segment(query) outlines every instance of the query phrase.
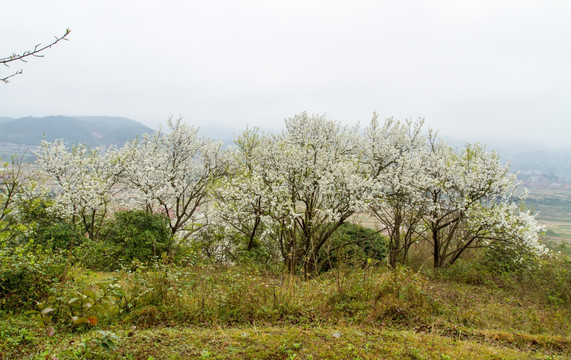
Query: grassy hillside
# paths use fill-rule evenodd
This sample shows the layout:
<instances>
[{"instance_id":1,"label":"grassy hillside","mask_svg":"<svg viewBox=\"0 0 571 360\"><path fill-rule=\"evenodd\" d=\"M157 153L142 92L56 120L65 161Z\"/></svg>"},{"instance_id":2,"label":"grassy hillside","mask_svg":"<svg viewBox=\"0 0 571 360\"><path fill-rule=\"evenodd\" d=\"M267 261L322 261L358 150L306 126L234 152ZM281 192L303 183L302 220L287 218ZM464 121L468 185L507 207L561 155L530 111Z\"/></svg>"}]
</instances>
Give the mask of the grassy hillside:
<instances>
[{"instance_id":1,"label":"grassy hillside","mask_svg":"<svg viewBox=\"0 0 571 360\"><path fill-rule=\"evenodd\" d=\"M27 312L1 312L0 317L0 359L28 358L32 353L41 356L58 354L57 359L343 359L565 359L571 356L571 311L569 299L569 262L555 261L544 266L539 272L504 275L493 274L470 262L462 262L444 271L414 271L403 267L390 271L374 267L362 269L336 269L308 281L254 267L239 266L227 268L207 266L181 267L160 265L112 273L97 273L76 268L57 287L57 293L50 305L56 333L51 339ZM118 296L110 310L99 316L96 325L83 324L66 331L64 324L69 321L65 312L70 300L91 290L95 299L101 299L103 286L97 287L95 283L111 284L122 289L124 296ZM112 331L117 337L114 350L108 351L99 346L77 346L83 341L104 336L98 330Z\"/></svg>"}]
</instances>

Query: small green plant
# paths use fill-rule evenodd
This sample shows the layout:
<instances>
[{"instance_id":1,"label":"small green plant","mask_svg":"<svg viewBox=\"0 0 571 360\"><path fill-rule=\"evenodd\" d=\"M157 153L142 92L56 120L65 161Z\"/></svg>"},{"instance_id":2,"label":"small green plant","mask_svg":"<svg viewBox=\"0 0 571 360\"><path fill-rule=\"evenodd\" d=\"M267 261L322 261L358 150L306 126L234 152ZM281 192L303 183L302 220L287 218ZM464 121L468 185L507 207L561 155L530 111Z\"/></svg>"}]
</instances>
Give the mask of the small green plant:
<instances>
[{"instance_id":1,"label":"small green plant","mask_svg":"<svg viewBox=\"0 0 571 360\"><path fill-rule=\"evenodd\" d=\"M53 339L56 334L56 327L61 333L72 332L76 329L87 326L92 328L98 325L100 317L110 314L113 310L115 299L121 296L121 287L116 283L113 282L109 283L97 283L98 292L90 289L76 292L75 296L63 304L59 303L62 308L44 307L42 303L37 304L40 310L31 312L37 322L44 331L44 335L49 341L50 349L44 354L46 358L55 358L55 354L60 347L63 336L57 341ZM85 351L90 351L93 347L98 346L108 351L115 350L118 338L114 333L102 330L98 330L95 337L88 338L81 343Z\"/></svg>"},{"instance_id":2,"label":"small green plant","mask_svg":"<svg viewBox=\"0 0 571 360\"><path fill-rule=\"evenodd\" d=\"M64 277L68 262L67 257L61 253L55 252L50 248L45 249L40 246L36 246L31 239L26 245L14 247L3 246L0 242L0 309L21 309L32 308L35 302L45 301L53 292L54 287Z\"/></svg>"},{"instance_id":3,"label":"small green plant","mask_svg":"<svg viewBox=\"0 0 571 360\"><path fill-rule=\"evenodd\" d=\"M96 332L96 336L86 340L80 344L82 346L86 348L100 347L109 352L116 349L117 343L120 340L118 336L112 332L99 330Z\"/></svg>"},{"instance_id":4,"label":"small green plant","mask_svg":"<svg viewBox=\"0 0 571 360\"><path fill-rule=\"evenodd\" d=\"M121 296L121 287L115 283L97 283L96 285L102 292L96 292L90 289L86 289L81 292L77 292L75 297L74 297L68 301L68 307L73 325L76 326L84 323L88 323L92 325L97 325L98 320L98 316L108 314L112 309L115 303L115 299Z\"/></svg>"}]
</instances>

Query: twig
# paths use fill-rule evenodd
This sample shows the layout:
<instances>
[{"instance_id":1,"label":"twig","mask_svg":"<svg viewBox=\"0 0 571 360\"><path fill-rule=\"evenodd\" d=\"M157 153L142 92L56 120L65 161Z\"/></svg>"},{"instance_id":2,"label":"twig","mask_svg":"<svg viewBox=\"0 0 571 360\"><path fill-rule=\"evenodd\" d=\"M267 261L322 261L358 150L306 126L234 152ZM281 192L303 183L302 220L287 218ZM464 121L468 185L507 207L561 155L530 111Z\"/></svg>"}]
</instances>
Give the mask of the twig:
<instances>
[{"instance_id":1,"label":"twig","mask_svg":"<svg viewBox=\"0 0 571 360\"><path fill-rule=\"evenodd\" d=\"M63 40L68 41L67 37L71 31L70 29L66 29L65 34L59 37L54 36L55 40L54 40L49 44L42 47L40 43L36 45L33 50L28 50L20 54L15 54L15 53L8 57L0 58L0 63L8 67L9 67L8 63L12 62L17 61L27 62L27 57L43 57L44 55L40 53L46 50ZM4 83L8 83L10 78L23 73L21 69L1 79Z\"/></svg>"}]
</instances>

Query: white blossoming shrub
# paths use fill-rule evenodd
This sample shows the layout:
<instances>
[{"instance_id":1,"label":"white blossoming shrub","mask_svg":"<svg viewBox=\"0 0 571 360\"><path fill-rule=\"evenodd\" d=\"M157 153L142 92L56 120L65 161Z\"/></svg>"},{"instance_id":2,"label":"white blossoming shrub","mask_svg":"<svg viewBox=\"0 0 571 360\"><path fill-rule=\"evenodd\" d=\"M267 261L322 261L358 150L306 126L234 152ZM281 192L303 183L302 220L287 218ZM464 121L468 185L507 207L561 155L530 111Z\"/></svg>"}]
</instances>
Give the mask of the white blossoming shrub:
<instances>
[{"instance_id":1,"label":"white blossoming shrub","mask_svg":"<svg viewBox=\"0 0 571 360\"><path fill-rule=\"evenodd\" d=\"M215 201L210 210L209 217L212 223L218 224L215 233L223 235L226 240L222 241L220 254L226 254L225 258L233 262L239 257L262 252L270 247L271 242L266 241L265 231L267 227L262 218L267 211L269 206L268 202L272 194L266 193L268 189L264 184L263 178L260 177L259 162L263 149L262 142L267 140L267 135L262 134L256 129L248 129L235 139L235 147L230 151L229 160L229 176L223 177L214 190ZM216 237L211 235L208 239ZM274 257L273 261L279 260Z\"/></svg>"},{"instance_id":2,"label":"white blossoming shrub","mask_svg":"<svg viewBox=\"0 0 571 360\"><path fill-rule=\"evenodd\" d=\"M494 214L481 214L472 216L474 225L482 228L486 227L489 235L482 242L487 247L484 258L484 263L494 271L506 272L535 267L540 264L539 259L548 253L548 249L538 241L538 235L545 231L544 227L538 224L533 214L527 210L523 210L515 204L505 204L494 209Z\"/></svg>"},{"instance_id":3,"label":"white blossoming shrub","mask_svg":"<svg viewBox=\"0 0 571 360\"><path fill-rule=\"evenodd\" d=\"M502 165L497 152L487 152L480 144L468 144L460 153L453 150L441 140L432 137L428 143L428 148L425 159L429 181L425 189L425 195L429 205L423 216L423 231L419 234L431 244L434 267L443 267L453 264L467 249L487 247L498 243L509 244L537 253L543 251L539 241L540 229L536 225L534 216L516 211L516 206L527 194L521 190L515 175L509 172L509 167Z\"/></svg>"},{"instance_id":4,"label":"white blossoming shrub","mask_svg":"<svg viewBox=\"0 0 571 360\"><path fill-rule=\"evenodd\" d=\"M300 267L308 273L313 272L316 268L319 251L339 226L346 222L353 213L365 209L367 189L359 146L360 137L357 128L345 127L322 116L303 113L286 120L286 130L277 135L269 135L248 131L237 140L235 159L240 165L219 189L218 214L229 230L242 234L246 240L244 246L249 250L263 243L267 254L274 254L277 250L287 269L294 271Z\"/></svg>"}]
</instances>

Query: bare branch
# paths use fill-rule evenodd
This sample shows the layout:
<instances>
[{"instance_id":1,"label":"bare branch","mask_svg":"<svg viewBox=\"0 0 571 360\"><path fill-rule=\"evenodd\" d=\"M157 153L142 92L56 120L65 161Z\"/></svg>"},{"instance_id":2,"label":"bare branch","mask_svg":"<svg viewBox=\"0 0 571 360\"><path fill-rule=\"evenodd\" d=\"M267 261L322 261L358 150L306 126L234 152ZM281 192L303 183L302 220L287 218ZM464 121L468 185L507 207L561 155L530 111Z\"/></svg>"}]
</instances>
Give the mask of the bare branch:
<instances>
[{"instance_id":1,"label":"bare branch","mask_svg":"<svg viewBox=\"0 0 571 360\"><path fill-rule=\"evenodd\" d=\"M18 71L8 76L1 79L0 80L4 82L5 83L9 83L9 79L14 76L21 74L22 74L23 71L21 70Z\"/></svg>"},{"instance_id":2,"label":"bare branch","mask_svg":"<svg viewBox=\"0 0 571 360\"><path fill-rule=\"evenodd\" d=\"M7 57L0 58L0 63L8 67L9 67L9 63L17 61L27 62L27 57L43 57L42 52L50 48L56 44L63 40L68 41L67 37L71 31L70 29L66 29L66 31L61 37L54 36L55 39L49 44L42 47L40 43L36 45L33 50L27 50L20 54L15 53ZM1 79L4 83L8 83L10 78L23 73L21 69Z\"/></svg>"}]
</instances>

